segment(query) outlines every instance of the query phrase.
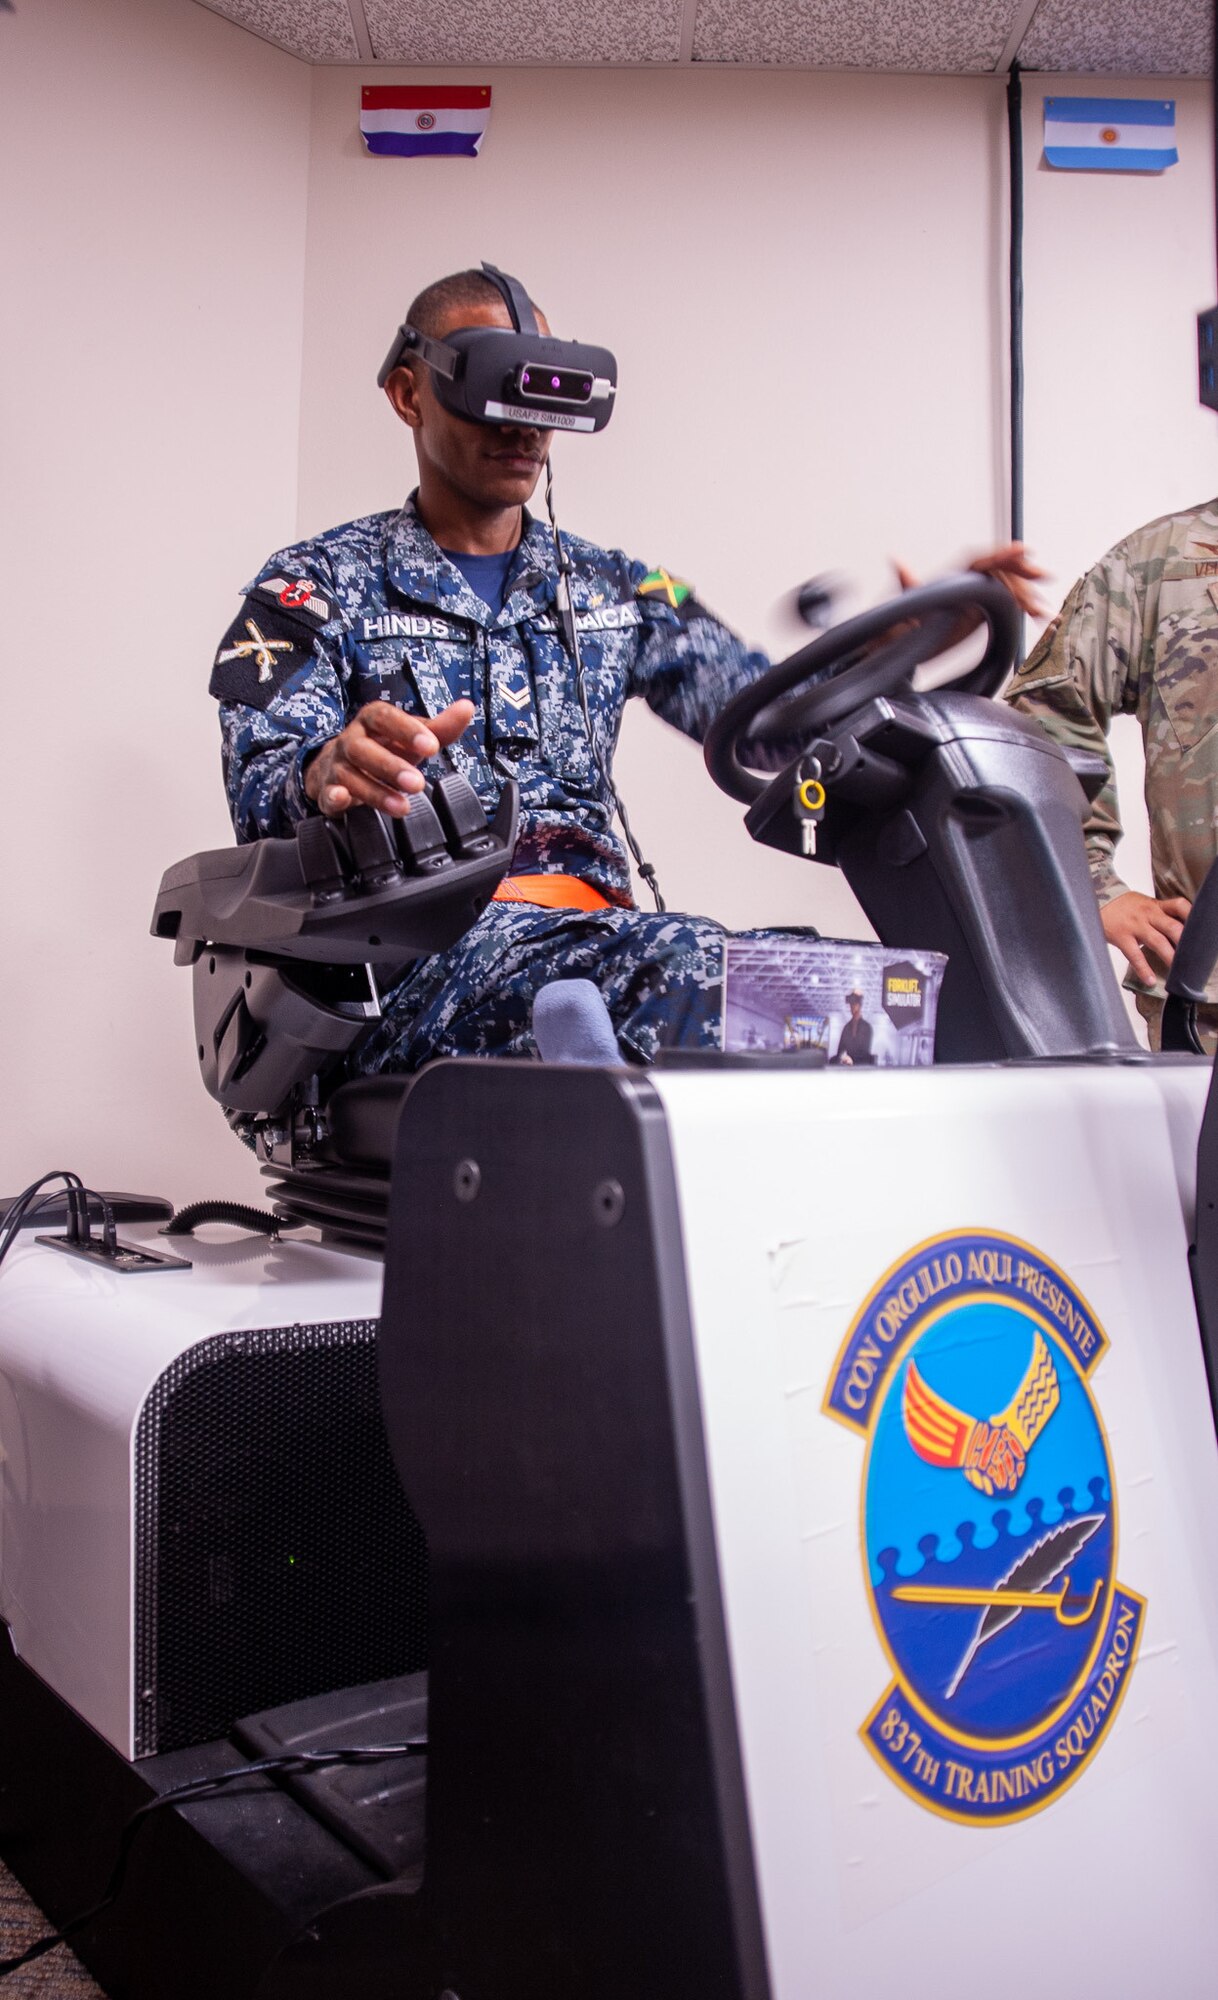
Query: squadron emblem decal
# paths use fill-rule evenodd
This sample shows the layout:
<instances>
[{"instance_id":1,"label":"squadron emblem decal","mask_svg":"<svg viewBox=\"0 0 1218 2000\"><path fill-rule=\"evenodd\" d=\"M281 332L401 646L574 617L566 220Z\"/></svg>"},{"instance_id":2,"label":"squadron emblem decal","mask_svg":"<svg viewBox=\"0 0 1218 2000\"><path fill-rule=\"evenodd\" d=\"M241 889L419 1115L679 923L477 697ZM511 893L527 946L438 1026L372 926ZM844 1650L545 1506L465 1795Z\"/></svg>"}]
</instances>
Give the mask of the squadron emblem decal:
<instances>
[{"instance_id":1,"label":"squadron emblem decal","mask_svg":"<svg viewBox=\"0 0 1218 2000\"><path fill-rule=\"evenodd\" d=\"M1093 1313L1062 1272L1028 1244L987 1231L948 1236L919 1247L883 1278L859 1311L837 1357L823 1409L867 1442L861 1509L864 1571L876 1628L895 1675L859 1731L877 1761L910 1796L937 1814L975 1825L1005 1824L1048 1806L1084 1770L1115 1718L1136 1659L1146 1601L1116 1581L1116 1498L1107 1442L1088 1380L1109 1344Z\"/></svg>"}]
</instances>

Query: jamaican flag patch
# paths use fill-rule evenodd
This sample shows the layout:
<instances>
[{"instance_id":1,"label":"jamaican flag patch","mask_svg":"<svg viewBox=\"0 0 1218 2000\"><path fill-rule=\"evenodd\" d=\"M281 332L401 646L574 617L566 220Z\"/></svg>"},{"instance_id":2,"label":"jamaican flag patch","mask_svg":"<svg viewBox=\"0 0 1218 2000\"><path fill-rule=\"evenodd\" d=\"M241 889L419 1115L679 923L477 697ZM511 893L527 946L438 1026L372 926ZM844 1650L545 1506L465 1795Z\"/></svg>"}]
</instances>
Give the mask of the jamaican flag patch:
<instances>
[{"instance_id":1,"label":"jamaican flag patch","mask_svg":"<svg viewBox=\"0 0 1218 2000\"><path fill-rule=\"evenodd\" d=\"M679 610L684 603L693 597L693 587L688 583L673 576L664 568L657 568L648 573L637 586L637 595L641 597L655 597L666 603L674 610Z\"/></svg>"}]
</instances>

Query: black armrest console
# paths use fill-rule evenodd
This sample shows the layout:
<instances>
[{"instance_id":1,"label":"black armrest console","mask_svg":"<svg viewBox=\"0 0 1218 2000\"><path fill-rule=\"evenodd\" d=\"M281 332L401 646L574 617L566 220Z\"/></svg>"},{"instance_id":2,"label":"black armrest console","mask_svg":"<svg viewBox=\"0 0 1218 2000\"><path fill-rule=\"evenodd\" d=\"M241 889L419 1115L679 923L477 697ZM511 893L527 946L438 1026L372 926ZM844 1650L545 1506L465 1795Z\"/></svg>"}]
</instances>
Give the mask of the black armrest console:
<instances>
[{"instance_id":1,"label":"black armrest console","mask_svg":"<svg viewBox=\"0 0 1218 2000\"><path fill-rule=\"evenodd\" d=\"M196 1045L204 1085L245 1133L307 1135L316 1127L320 1079L337 1065L380 1010L374 966L390 978L412 959L447 948L476 922L512 862L519 808L518 786L509 782L489 823L471 786L450 773L416 797L402 820L359 806L340 818L302 821L294 836L195 855L165 872L154 909L152 934L175 941L175 963L193 966Z\"/></svg>"},{"instance_id":2,"label":"black armrest console","mask_svg":"<svg viewBox=\"0 0 1218 2000\"><path fill-rule=\"evenodd\" d=\"M506 787L489 824L470 785L450 774L416 798L406 819L394 820L370 807L355 807L340 820L306 819L293 836L196 854L170 868L163 876L154 911L153 935L175 941L175 963L193 965L206 945L236 946L284 958L332 964L400 963L450 946L475 921L509 867L516 837L518 791L514 781Z\"/></svg>"}]
</instances>

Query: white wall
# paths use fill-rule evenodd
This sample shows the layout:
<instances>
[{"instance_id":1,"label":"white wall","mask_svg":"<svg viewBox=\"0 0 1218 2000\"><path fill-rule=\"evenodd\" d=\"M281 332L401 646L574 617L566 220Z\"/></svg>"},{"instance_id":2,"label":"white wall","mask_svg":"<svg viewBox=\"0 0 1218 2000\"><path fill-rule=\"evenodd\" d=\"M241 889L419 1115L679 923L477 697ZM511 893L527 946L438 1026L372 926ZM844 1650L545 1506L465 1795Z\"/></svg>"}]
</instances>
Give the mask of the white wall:
<instances>
[{"instance_id":1,"label":"white wall","mask_svg":"<svg viewBox=\"0 0 1218 2000\"><path fill-rule=\"evenodd\" d=\"M603 437L556 444L556 496L564 524L694 580L703 598L754 640L782 651L807 635L775 613L779 598L815 570L843 570L870 597L887 590L891 554L930 569L994 533L997 410L992 385L1001 336L993 275L997 91L971 81L745 72L503 72L495 77L491 128L479 161L397 161L367 157L357 137L358 76L320 69L314 79L301 467L301 530L399 499L414 479L408 439L375 386L376 369L411 296L433 276L487 258L523 275L558 330L611 345L620 363L618 410ZM740 829L741 810L710 787L699 751L632 704L617 768L638 835L657 863L669 902L741 925L809 920L856 931L863 920L840 877L755 849Z\"/></svg>"},{"instance_id":2,"label":"white wall","mask_svg":"<svg viewBox=\"0 0 1218 2000\"><path fill-rule=\"evenodd\" d=\"M400 499L413 480L408 444L375 387L375 371L409 297L430 277L487 256L524 275L561 330L608 342L621 359L621 409L603 438L559 445L559 498L565 523L693 578L704 598L756 640L780 651L800 636L777 610L782 593L813 570L842 570L867 600L886 591L893 554L930 573L1005 532L1005 113L1001 81L742 72L500 71L484 155L477 162L370 160L357 137L360 70L310 70L184 0L47 0L0 18L0 167L8 194L0 253L19 305L0 372L7 443L5 562L8 916L0 1043L6 1054L0 1193L58 1160L115 1184L157 1182L176 1195L249 1190L253 1172L199 1088L191 1056L189 979L145 933L157 879L169 860L229 838L206 675L239 586L268 552L294 535ZM1195 408L1192 315L1215 294L1206 91L1176 85L1183 164L1153 181L1039 171L1039 92L1028 79L1028 530L1064 591L1077 570L1138 521L1215 488L1212 420ZM741 924L808 919L848 933L862 922L838 878L754 849L689 746L641 711L626 728L619 775L672 901Z\"/></svg>"},{"instance_id":3,"label":"white wall","mask_svg":"<svg viewBox=\"0 0 1218 2000\"><path fill-rule=\"evenodd\" d=\"M295 517L309 70L185 0L38 0L0 18L0 264L7 296L2 367L3 479L4 956L0 1008L0 1196L54 1165L69 1165L109 1186L154 1185L176 1196L255 1186L254 1169L199 1088L191 1053L190 980L147 931L161 869L194 848L230 842L206 679L218 636L236 610L235 589Z\"/></svg>"},{"instance_id":4,"label":"white wall","mask_svg":"<svg viewBox=\"0 0 1218 2000\"><path fill-rule=\"evenodd\" d=\"M1027 431L1026 518L1029 534L1056 577L1056 598L1111 545L1141 523L1218 493L1218 418L1197 403L1195 314L1216 301L1213 160L1209 90L1199 83L1114 82L1110 94L1176 97L1180 163L1162 176L1055 172L1040 161L1043 95L1110 91L1107 81L1056 78L1025 81L1025 254ZM1112 734L1126 833L1117 861L1131 886L1151 891L1149 841L1141 795L1144 767L1136 718L1117 720Z\"/></svg>"},{"instance_id":5,"label":"white wall","mask_svg":"<svg viewBox=\"0 0 1218 2000\"><path fill-rule=\"evenodd\" d=\"M358 75L324 68L314 73L300 495L302 532L400 498L414 476L408 441L375 388L375 370L410 296L432 276L487 257L523 274L559 329L613 345L621 366L620 408L604 437L557 446L561 519L693 579L704 597L755 641L781 653L803 636L779 608L784 591L813 571L840 571L868 601L889 591L893 555L929 575L1007 534L1005 80L757 72L509 71L496 75L491 129L478 162L371 159L358 141ZM1196 83L1026 78L1027 534L1053 576L1044 593L1055 608L1077 572L1141 520L1217 488L1214 419L1196 405L1193 316L1216 292L1208 91ZM635 824L673 902L737 925L815 919L824 929L866 935L867 925L840 877L756 850L741 835L739 810L708 787L699 754L634 704L617 765ZM1043 92L1076 89L1176 96L1182 164L1162 177L1054 173L1041 165ZM1132 720L1115 731L1130 833L1122 859L1132 881L1150 888L1138 733Z\"/></svg>"}]
</instances>

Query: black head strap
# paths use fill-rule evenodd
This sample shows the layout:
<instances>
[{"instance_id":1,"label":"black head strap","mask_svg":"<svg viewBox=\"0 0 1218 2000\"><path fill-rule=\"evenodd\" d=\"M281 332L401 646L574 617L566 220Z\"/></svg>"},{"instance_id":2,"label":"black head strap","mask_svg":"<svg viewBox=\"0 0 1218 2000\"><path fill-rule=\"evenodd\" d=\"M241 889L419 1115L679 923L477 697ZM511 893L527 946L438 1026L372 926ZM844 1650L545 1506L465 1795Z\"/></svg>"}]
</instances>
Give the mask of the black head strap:
<instances>
[{"instance_id":1,"label":"black head strap","mask_svg":"<svg viewBox=\"0 0 1218 2000\"><path fill-rule=\"evenodd\" d=\"M378 373L378 386L384 388L390 374L405 361L409 354L416 353L436 372L451 380L455 378L459 358L455 350L447 343L435 340L419 331L408 322L404 321Z\"/></svg>"},{"instance_id":2,"label":"black head strap","mask_svg":"<svg viewBox=\"0 0 1218 2000\"><path fill-rule=\"evenodd\" d=\"M531 301L520 281L483 260L482 273L499 290L507 305L515 330L520 333L537 334L539 330Z\"/></svg>"}]
</instances>

